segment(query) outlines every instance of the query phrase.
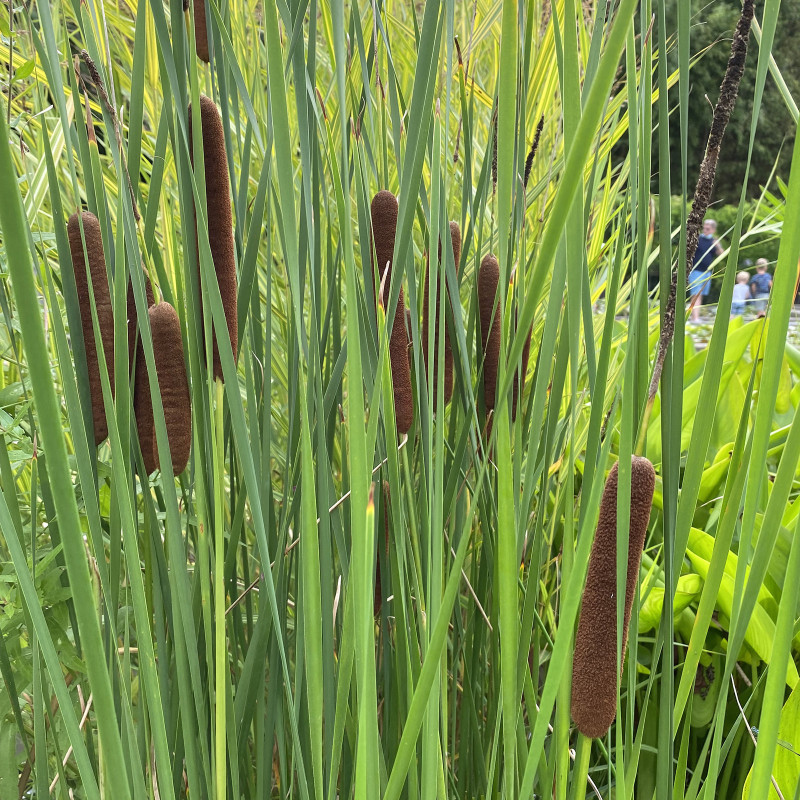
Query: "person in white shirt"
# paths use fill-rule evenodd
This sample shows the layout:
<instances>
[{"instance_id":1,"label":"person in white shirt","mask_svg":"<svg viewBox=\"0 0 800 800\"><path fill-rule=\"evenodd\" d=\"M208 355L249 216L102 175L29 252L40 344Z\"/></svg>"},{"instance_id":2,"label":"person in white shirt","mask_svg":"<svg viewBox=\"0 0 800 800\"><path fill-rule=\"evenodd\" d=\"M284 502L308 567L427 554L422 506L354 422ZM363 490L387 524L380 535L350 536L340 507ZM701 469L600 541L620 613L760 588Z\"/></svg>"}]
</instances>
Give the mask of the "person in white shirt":
<instances>
[{"instance_id":1,"label":"person in white shirt","mask_svg":"<svg viewBox=\"0 0 800 800\"><path fill-rule=\"evenodd\" d=\"M731 318L744 315L746 304L752 297L749 284L750 276L747 271L742 271L737 274L736 283L733 290L731 309Z\"/></svg>"}]
</instances>

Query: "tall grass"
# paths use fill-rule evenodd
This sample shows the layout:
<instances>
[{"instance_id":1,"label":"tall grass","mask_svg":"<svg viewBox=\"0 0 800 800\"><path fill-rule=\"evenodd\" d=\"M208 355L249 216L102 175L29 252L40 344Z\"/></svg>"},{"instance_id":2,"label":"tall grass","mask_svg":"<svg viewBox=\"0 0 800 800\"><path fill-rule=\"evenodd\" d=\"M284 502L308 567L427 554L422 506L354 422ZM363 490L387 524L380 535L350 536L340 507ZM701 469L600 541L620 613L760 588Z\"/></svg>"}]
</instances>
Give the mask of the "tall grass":
<instances>
[{"instance_id":1,"label":"tall grass","mask_svg":"<svg viewBox=\"0 0 800 800\"><path fill-rule=\"evenodd\" d=\"M800 772L799 597L800 356L788 342L800 247L800 137L790 175L775 176L751 217L742 208L716 268L725 277L708 347L696 353L682 313L687 229L669 230L669 147L686 145L689 116L693 23L688 3L678 3L677 29L666 28L666 0L382 3L306 2L59 2L13 6L0 27L0 63L8 65L0 126L0 431L0 797L116 798L626 798L797 797ZM570 716L574 638L606 478L614 468L617 551L606 554L616 611L616 657L606 659L619 683L603 695L617 713L608 733L593 741L577 733ZM754 229L782 234L767 320L729 321L739 239ZM758 136L762 90L782 69L770 57L781 0L763 0L744 78L756 85L750 143ZM635 456L655 464L655 492L636 589L631 598L628 551ZM652 404L647 400L673 273L678 283L675 331ZM382 189L397 196L395 236L375 235L373 197ZM93 214L91 237L76 235L67 220L80 210ZM151 322L171 306L168 344ZM497 267L488 294L478 278L482 263ZM750 164L726 164L724 139L720 166L747 178ZM461 230L461 247L445 246L453 220ZM659 272L661 290L648 291L647 270ZM396 392L410 367L412 398ZM697 180L683 168L684 199Z\"/></svg>"}]
</instances>

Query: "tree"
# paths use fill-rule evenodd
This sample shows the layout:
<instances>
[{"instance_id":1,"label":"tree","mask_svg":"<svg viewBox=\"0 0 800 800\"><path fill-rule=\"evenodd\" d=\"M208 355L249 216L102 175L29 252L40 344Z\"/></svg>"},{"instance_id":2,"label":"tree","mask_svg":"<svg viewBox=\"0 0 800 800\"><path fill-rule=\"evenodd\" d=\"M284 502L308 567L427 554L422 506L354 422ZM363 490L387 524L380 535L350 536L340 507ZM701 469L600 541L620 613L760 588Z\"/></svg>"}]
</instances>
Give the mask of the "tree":
<instances>
[{"instance_id":1,"label":"tree","mask_svg":"<svg viewBox=\"0 0 800 800\"><path fill-rule=\"evenodd\" d=\"M692 0L691 54L704 53L690 73L688 148L689 194L702 159L712 117L712 104L716 103L729 55L729 46L733 29L741 12L741 2L737 0ZM761 107L758 134L755 140L747 195L753 197L768 180L777 158L779 175L787 178L794 138L794 124L776 82L768 74ZM717 173L713 203L738 203L744 164L747 157L758 53L755 36L751 35L746 70L735 109L725 135L722 155ZM800 58L796 46L800 30L800 3L783 3L773 46L773 55L793 97L800 98ZM673 193L680 193L680 136L671 137L673 144L671 159ZM678 4L684 0L668 0L668 30L676 30ZM668 56L670 69L678 68L678 52L674 47ZM679 97L677 85L670 95L671 106L676 109ZM673 115L672 124L677 127L677 117Z\"/></svg>"}]
</instances>

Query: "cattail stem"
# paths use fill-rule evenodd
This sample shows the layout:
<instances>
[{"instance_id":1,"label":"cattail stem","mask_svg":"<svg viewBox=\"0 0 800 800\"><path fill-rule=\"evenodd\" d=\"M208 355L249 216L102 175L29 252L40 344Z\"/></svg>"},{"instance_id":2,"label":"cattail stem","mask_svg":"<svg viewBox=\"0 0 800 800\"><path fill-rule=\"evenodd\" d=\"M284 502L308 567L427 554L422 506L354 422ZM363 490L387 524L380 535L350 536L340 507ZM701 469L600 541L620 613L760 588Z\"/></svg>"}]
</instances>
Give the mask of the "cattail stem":
<instances>
[{"instance_id":1,"label":"cattail stem","mask_svg":"<svg viewBox=\"0 0 800 800\"><path fill-rule=\"evenodd\" d=\"M392 376L397 432L404 434L408 432L413 422L413 396L408 353L409 343L405 327L405 309L403 292L401 287L389 335L389 352ZM371 206L372 237L374 256L377 260L379 280L378 301L387 311L391 284L392 264L398 212L397 200L391 192L383 190L374 195Z\"/></svg>"},{"instance_id":2,"label":"cattail stem","mask_svg":"<svg viewBox=\"0 0 800 800\"><path fill-rule=\"evenodd\" d=\"M579 732L576 744L575 764L572 776L572 789L571 796L572 800L585 800L587 786L591 752L591 739L587 737L583 734Z\"/></svg>"},{"instance_id":3,"label":"cattail stem","mask_svg":"<svg viewBox=\"0 0 800 800\"><path fill-rule=\"evenodd\" d=\"M618 464L614 464L609 474L602 497L595 537L591 552L576 636L573 663L571 715L579 731L587 737L596 738L605 735L617 715L617 684L621 671L617 658L617 510ZM623 661L627 643L628 631L634 596L651 510L656 475L652 465L646 458L633 456L631 463L630 515L627 574L621 649Z\"/></svg>"},{"instance_id":4,"label":"cattail stem","mask_svg":"<svg viewBox=\"0 0 800 800\"><path fill-rule=\"evenodd\" d=\"M109 434L103 398L99 361L95 340L89 288L90 282L96 309L100 337L110 382L114 387L114 347L113 338L114 320L99 220L90 212L74 213L68 220L68 234L80 311L91 401L95 445L99 445ZM89 275L87 279L87 258ZM84 253L84 239L86 248Z\"/></svg>"},{"instance_id":5,"label":"cattail stem","mask_svg":"<svg viewBox=\"0 0 800 800\"><path fill-rule=\"evenodd\" d=\"M202 132L207 215L208 238L217 281L225 314L233 356L235 363L238 353L237 281L228 165L222 121L215 103L208 96L200 95L200 112ZM218 334L213 339L213 376L224 381L218 345ZM198 246L198 276L201 274ZM191 119L191 105L188 113Z\"/></svg>"}]
</instances>

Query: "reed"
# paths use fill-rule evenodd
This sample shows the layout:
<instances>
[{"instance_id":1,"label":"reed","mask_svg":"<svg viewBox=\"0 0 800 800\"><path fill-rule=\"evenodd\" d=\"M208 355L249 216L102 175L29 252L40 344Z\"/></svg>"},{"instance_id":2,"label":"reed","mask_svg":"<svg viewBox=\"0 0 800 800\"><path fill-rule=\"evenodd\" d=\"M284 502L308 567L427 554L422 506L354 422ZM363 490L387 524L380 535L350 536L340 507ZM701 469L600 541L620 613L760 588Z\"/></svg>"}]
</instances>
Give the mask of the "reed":
<instances>
[{"instance_id":1,"label":"reed","mask_svg":"<svg viewBox=\"0 0 800 800\"><path fill-rule=\"evenodd\" d=\"M406 318L403 292L401 287L389 336L389 347L395 408L396 424L399 433L404 434L408 432L413 422L414 411L409 359L409 342L405 327ZM383 307L387 309L391 280L393 254L398 212L398 205L395 196L387 190L382 190L373 197L371 205L372 239L382 289L378 301Z\"/></svg>"},{"instance_id":2,"label":"reed","mask_svg":"<svg viewBox=\"0 0 800 800\"><path fill-rule=\"evenodd\" d=\"M184 471L187 465L191 448L191 402L183 350L180 323L176 310L166 301L149 307L148 313L153 341L158 385L161 397L174 475L178 475ZM134 393L134 408L140 444L147 475L159 468L159 460L148 374L141 343L137 351Z\"/></svg>"},{"instance_id":3,"label":"reed","mask_svg":"<svg viewBox=\"0 0 800 800\"><path fill-rule=\"evenodd\" d=\"M589 738L601 738L608 730L617 714L617 681L621 671L617 664L617 507L618 463L609 472L602 497L595 537L592 547L579 618L573 657L571 715L579 731ZM628 562L621 653L624 660L633 600L651 511L655 482L655 473L652 463L646 458L633 456L631 464L631 484Z\"/></svg>"},{"instance_id":4,"label":"reed","mask_svg":"<svg viewBox=\"0 0 800 800\"><path fill-rule=\"evenodd\" d=\"M429 280L427 274L424 280L424 295L422 336L423 354L425 360L426 374L428 373L428 350L429 318L432 313L434 320L434 345L432 386L433 384L433 405L435 410L437 405L439 330L439 321L438 304L432 309L429 296ZM445 323L444 342L444 404L447 405L451 400L453 389L453 356L449 333ZM461 254L461 235L460 228L457 222L451 220L449 227L455 267L457 272ZM447 298L441 296L442 292L437 292L437 298L440 302L450 302ZM438 251L438 263L443 266L440 241Z\"/></svg>"},{"instance_id":5,"label":"reed","mask_svg":"<svg viewBox=\"0 0 800 800\"><path fill-rule=\"evenodd\" d=\"M94 295L100 335L111 385L114 386L114 371L113 312L106 269L101 230L99 220L91 212L86 211L70 216L67 227L80 311L90 391L95 445L99 445L109 435L104 405L99 363L95 341L86 266L87 256L92 290ZM83 240L81 236L81 222L83 227L86 249L84 254Z\"/></svg>"},{"instance_id":6,"label":"reed","mask_svg":"<svg viewBox=\"0 0 800 800\"><path fill-rule=\"evenodd\" d=\"M210 97L200 95L200 112L203 140L203 147L209 244L226 319L234 360L238 358L237 279L228 166L222 121L216 105ZM218 340L215 334L213 344L213 376L223 381L223 376L218 346ZM200 275L199 251L196 247L198 255L198 275ZM191 119L191 104L188 112Z\"/></svg>"}]
</instances>

